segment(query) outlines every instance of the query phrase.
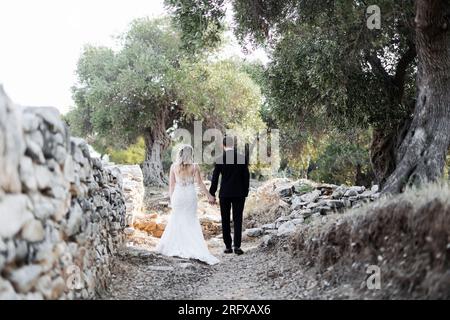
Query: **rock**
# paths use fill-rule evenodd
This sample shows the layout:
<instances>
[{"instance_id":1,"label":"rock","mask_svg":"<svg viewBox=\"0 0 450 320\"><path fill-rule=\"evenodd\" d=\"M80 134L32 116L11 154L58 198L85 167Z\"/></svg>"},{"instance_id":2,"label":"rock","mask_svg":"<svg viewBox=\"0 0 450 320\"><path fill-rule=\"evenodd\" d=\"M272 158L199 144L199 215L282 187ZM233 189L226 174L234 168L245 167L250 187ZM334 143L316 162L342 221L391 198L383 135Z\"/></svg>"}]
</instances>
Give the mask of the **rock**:
<instances>
[{"instance_id":1,"label":"rock","mask_svg":"<svg viewBox=\"0 0 450 320\"><path fill-rule=\"evenodd\" d=\"M55 299L61 296L63 296L62 295L66 289L67 286L66 283L62 277L57 277L56 279L52 281L51 288L51 299Z\"/></svg>"},{"instance_id":2,"label":"rock","mask_svg":"<svg viewBox=\"0 0 450 320\"><path fill-rule=\"evenodd\" d=\"M294 210L296 211L292 211L290 215L289 213L289 217L288 215L289 219L303 218L301 217L303 217L301 213L299 212L302 210Z\"/></svg>"},{"instance_id":3,"label":"rock","mask_svg":"<svg viewBox=\"0 0 450 320\"><path fill-rule=\"evenodd\" d=\"M265 235L262 239L262 245L263 247L267 247L272 246L276 242L273 235Z\"/></svg>"},{"instance_id":4,"label":"rock","mask_svg":"<svg viewBox=\"0 0 450 320\"><path fill-rule=\"evenodd\" d=\"M30 191L35 191L37 188L37 181L36 179L32 161L29 157L22 157L19 168L21 180L25 190Z\"/></svg>"},{"instance_id":5,"label":"rock","mask_svg":"<svg viewBox=\"0 0 450 320\"><path fill-rule=\"evenodd\" d=\"M370 198L373 194L374 193L370 190L367 190L363 192L358 196L361 198Z\"/></svg>"},{"instance_id":6,"label":"rock","mask_svg":"<svg viewBox=\"0 0 450 320\"><path fill-rule=\"evenodd\" d=\"M254 228L250 229L247 229L245 232L247 236L252 237L258 237L262 235L263 235L263 229L261 228Z\"/></svg>"},{"instance_id":7,"label":"rock","mask_svg":"<svg viewBox=\"0 0 450 320\"><path fill-rule=\"evenodd\" d=\"M380 191L379 189L379 185L374 185L371 187L371 191L374 193L376 193Z\"/></svg>"},{"instance_id":8,"label":"rock","mask_svg":"<svg viewBox=\"0 0 450 320\"><path fill-rule=\"evenodd\" d=\"M49 275L45 275L40 278L39 279L36 284L36 290L42 294L46 299L50 299L54 298L52 294L52 280L50 276ZM58 296L54 297L57 298Z\"/></svg>"},{"instance_id":9,"label":"rock","mask_svg":"<svg viewBox=\"0 0 450 320\"><path fill-rule=\"evenodd\" d=\"M279 217L275 222L275 227L278 228L284 223L290 220L290 218L285 216L281 216L283 217Z\"/></svg>"},{"instance_id":10,"label":"rock","mask_svg":"<svg viewBox=\"0 0 450 320\"><path fill-rule=\"evenodd\" d=\"M334 190L334 191L331 196L334 199L338 199L342 198L347 190L347 188L343 185L338 187Z\"/></svg>"},{"instance_id":11,"label":"rock","mask_svg":"<svg viewBox=\"0 0 450 320\"><path fill-rule=\"evenodd\" d=\"M281 186L275 189L274 192L278 194L278 195L283 198L285 197L289 197L293 195L294 189L292 185L289 185L285 186Z\"/></svg>"},{"instance_id":12,"label":"rock","mask_svg":"<svg viewBox=\"0 0 450 320\"><path fill-rule=\"evenodd\" d=\"M290 221L295 225L298 225L303 223L304 221L304 219L302 218L297 218L299 219L294 219Z\"/></svg>"},{"instance_id":13,"label":"rock","mask_svg":"<svg viewBox=\"0 0 450 320\"><path fill-rule=\"evenodd\" d=\"M381 193L374 193L371 197L372 200L379 199L381 197Z\"/></svg>"},{"instance_id":14,"label":"rock","mask_svg":"<svg viewBox=\"0 0 450 320\"><path fill-rule=\"evenodd\" d=\"M32 132L37 130L39 126L39 120L35 114L28 112L24 112L23 116L22 117L22 126L23 130L27 133Z\"/></svg>"},{"instance_id":15,"label":"rock","mask_svg":"<svg viewBox=\"0 0 450 320\"><path fill-rule=\"evenodd\" d=\"M192 269L196 267L191 263L181 263L179 264L180 268L185 269Z\"/></svg>"},{"instance_id":16,"label":"rock","mask_svg":"<svg viewBox=\"0 0 450 320\"><path fill-rule=\"evenodd\" d=\"M43 220L45 220L51 216L56 210L56 206L53 199L49 197L42 196L39 194L35 194L31 196L31 200L34 208L34 214L36 218Z\"/></svg>"},{"instance_id":17,"label":"rock","mask_svg":"<svg viewBox=\"0 0 450 320\"><path fill-rule=\"evenodd\" d=\"M302 218L305 219L312 215L312 213L313 213L311 209L304 209L302 210L296 211L291 214L290 217L290 218L294 219L298 218Z\"/></svg>"},{"instance_id":18,"label":"rock","mask_svg":"<svg viewBox=\"0 0 450 320\"><path fill-rule=\"evenodd\" d=\"M50 131L57 133L65 133L65 126L63 121L61 121L59 110L53 107L31 107L33 108L28 108L24 111L27 112L31 112L35 114L39 117L43 119L48 125Z\"/></svg>"},{"instance_id":19,"label":"rock","mask_svg":"<svg viewBox=\"0 0 450 320\"><path fill-rule=\"evenodd\" d=\"M30 292L29 294L28 292L24 298L26 300L44 300L44 299L43 295L39 292Z\"/></svg>"},{"instance_id":20,"label":"rock","mask_svg":"<svg viewBox=\"0 0 450 320\"><path fill-rule=\"evenodd\" d=\"M152 232L152 235L157 238L161 238L164 232L163 230L156 230Z\"/></svg>"},{"instance_id":21,"label":"rock","mask_svg":"<svg viewBox=\"0 0 450 320\"><path fill-rule=\"evenodd\" d=\"M347 197L353 197L358 196L358 194L357 190L353 189L349 189L345 192L344 196Z\"/></svg>"},{"instance_id":22,"label":"rock","mask_svg":"<svg viewBox=\"0 0 450 320\"><path fill-rule=\"evenodd\" d=\"M6 96L2 86L0 86L0 170L0 190L9 193L21 193L21 182L18 168L19 166L20 159L25 149L25 146L23 140L23 135L19 121L20 117L20 108L13 104L10 99Z\"/></svg>"},{"instance_id":23,"label":"rock","mask_svg":"<svg viewBox=\"0 0 450 320\"><path fill-rule=\"evenodd\" d=\"M127 235L131 235L134 234L135 230L135 229L131 227L128 227L124 229L124 233Z\"/></svg>"},{"instance_id":24,"label":"rock","mask_svg":"<svg viewBox=\"0 0 450 320\"><path fill-rule=\"evenodd\" d=\"M24 226L21 232L21 238L25 240L31 242L38 242L43 240L45 235L44 230L42 223L38 220L29 220Z\"/></svg>"},{"instance_id":25,"label":"rock","mask_svg":"<svg viewBox=\"0 0 450 320\"><path fill-rule=\"evenodd\" d=\"M345 205L343 201L341 200L329 200L325 201L326 206L327 206L333 209L339 209L344 207Z\"/></svg>"},{"instance_id":26,"label":"rock","mask_svg":"<svg viewBox=\"0 0 450 320\"><path fill-rule=\"evenodd\" d=\"M348 197L352 196L356 196L361 193L365 191L365 187L363 186L351 186L347 191L344 196L348 196Z\"/></svg>"},{"instance_id":27,"label":"rock","mask_svg":"<svg viewBox=\"0 0 450 320\"><path fill-rule=\"evenodd\" d=\"M17 269L13 270L10 275L9 278L12 283L18 292L23 293L27 293L37 282L42 271L42 267L39 265L27 265Z\"/></svg>"},{"instance_id":28,"label":"rock","mask_svg":"<svg viewBox=\"0 0 450 320\"><path fill-rule=\"evenodd\" d=\"M41 190L49 189L53 186L52 185L51 181L52 173L46 166L41 165L37 165L36 167L35 165L35 174L37 182L38 188Z\"/></svg>"},{"instance_id":29,"label":"rock","mask_svg":"<svg viewBox=\"0 0 450 320\"><path fill-rule=\"evenodd\" d=\"M266 230L271 230L276 229L275 223L268 223L270 224L265 224L261 226L261 229L265 231Z\"/></svg>"},{"instance_id":30,"label":"rock","mask_svg":"<svg viewBox=\"0 0 450 320\"><path fill-rule=\"evenodd\" d=\"M69 213L69 218L67 222L66 235L70 236L74 235L79 229L81 225L82 217L83 213L81 208L77 201L74 205L70 210Z\"/></svg>"},{"instance_id":31,"label":"rock","mask_svg":"<svg viewBox=\"0 0 450 320\"><path fill-rule=\"evenodd\" d=\"M314 190L314 191L304 194L299 197L301 201L311 203L311 202L315 202L320 196L321 195L321 191L319 190Z\"/></svg>"},{"instance_id":32,"label":"rock","mask_svg":"<svg viewBox=\"0 0 450 320\"><path fill-rule=\"evenodd\" d=\"M325 215L333 209L328 206L319 206L313 209L313 213L319 213L321 215Z\"/></svg>"},{"instance_id":33,"label":"rock","mask_svg":"<svg viewBox=\"0 0 450 320\"><path fill-rule=\"evenodd\" d=\"M65 178L68 182L73 183L76 181L74 164L72 158L73 157L66 157L63 168L63 173Z\"/></svg>"},{"instance_id":34,"label":"rock","mask_svg":"<svg viewBox=\"0 0 450 320\"><path fill-rule=\"evenodd\" d=\"M0 300L18 300L19 298L13 287L9 281L3 280L0 276Z\"/></svg>"},{"instance_id":35,"label":"rock","mask_svg":"<svg viewBox=\"0 0 450 320\"><path fill-rule=\"evenodd\" d=\"M288 221L284 223L279 226L277 234L279 236L284 236L292 234L295 232L296 228L294 223L290 221Z\"/></svg>"},{"instance_id":36,"label":"rock","mask_svg":"<svg viewBox=\"0 0 450 320\"><path fill-rule=\"evenodd\" d=\"M316 187L320 191L322 195L331 196L336 188L337 188L337 186L332 184L322 184Z\"/></svg>"},{"instance_id":37,"label":"rock","mask_svg":"<svg viewBox=\"0 0 450 320\"><path fill-rule=\"evenodd\" d=\"M292 210L296 210L300 209L308 204L309 203L301 200L300 196L294 196L292 199L292 203L290 209Z\"/></svg>"},{"instance_id":38,"label":"rock","mask_svg":"<svg viewBox=\"0 0 450 320\"><path fill-rule=\"evenodd\" d=\"M0 198L0 237L6 238L10 238L17 234L25 224L29 221L33 219L33 215L28 211L28 199L25 195L19 194L17 195L6 195L2 198Z\"/></svg>"}]
</instances>

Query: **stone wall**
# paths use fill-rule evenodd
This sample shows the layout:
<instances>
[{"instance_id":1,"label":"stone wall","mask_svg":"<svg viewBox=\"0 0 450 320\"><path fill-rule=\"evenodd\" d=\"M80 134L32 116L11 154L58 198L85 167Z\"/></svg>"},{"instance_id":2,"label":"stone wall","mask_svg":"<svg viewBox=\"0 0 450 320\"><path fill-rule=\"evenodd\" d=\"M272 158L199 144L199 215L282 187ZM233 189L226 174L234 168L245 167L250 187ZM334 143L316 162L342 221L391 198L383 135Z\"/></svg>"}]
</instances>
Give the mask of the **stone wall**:
<instances>
[{"instance_id":1,"label":"stone wall","mask_svg":"<svg viewBox=\"0 0 450 320\"><path fill-rule=\"evenodd\" d=\"M126 205L126 222L127 226L132 227L134 222L134 218L138 215L142 213L144 209L144 200L145 190L143 182L143 174L141 169L139 165L120 165L115 167L120 171L122 177L123 185L123 192L125 197Z\"/></svg>"},{"instance_id":2,"label":"stone wall","mask_svg":"<svg viewBox=\"0 0 450 320\"><path fill-rule=\"evenodd\" d=\"M12 104L0 86L0 299L66 299L91 298L108 283L113 255L123 244L124 238L122 230L125 226L125 202L122 190L122 183L118 169L105 168L99 159L91 158L87 145L83 140L71 137L57 110L52 108L21 108Z\"/></svg>"}]
</instances>

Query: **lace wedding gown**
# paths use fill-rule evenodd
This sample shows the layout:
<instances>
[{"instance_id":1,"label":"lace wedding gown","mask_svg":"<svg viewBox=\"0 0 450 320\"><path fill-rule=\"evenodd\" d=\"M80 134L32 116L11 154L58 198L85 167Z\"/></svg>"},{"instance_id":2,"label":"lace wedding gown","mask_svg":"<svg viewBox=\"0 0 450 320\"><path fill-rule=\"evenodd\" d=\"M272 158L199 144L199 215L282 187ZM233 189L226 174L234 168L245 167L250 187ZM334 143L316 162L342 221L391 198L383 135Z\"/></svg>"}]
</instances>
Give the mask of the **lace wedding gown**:
<instances>
[{"instance_id":1,"label":"lace wedding gown","mask_svg":"<svg viewBox=\"0 0 450 320\"><path fill-rule=\"evenodd\" d=\"M171 200L172 211L168 223L156 249L157 252L167 256L175 256L183 258L199 260L211 265L218 263L220 261L210 253L204 239L202 229L197 214L197 194L194 181L194 177L182 180L175 174L176 181Z\"/></svg>"}]
</instances>

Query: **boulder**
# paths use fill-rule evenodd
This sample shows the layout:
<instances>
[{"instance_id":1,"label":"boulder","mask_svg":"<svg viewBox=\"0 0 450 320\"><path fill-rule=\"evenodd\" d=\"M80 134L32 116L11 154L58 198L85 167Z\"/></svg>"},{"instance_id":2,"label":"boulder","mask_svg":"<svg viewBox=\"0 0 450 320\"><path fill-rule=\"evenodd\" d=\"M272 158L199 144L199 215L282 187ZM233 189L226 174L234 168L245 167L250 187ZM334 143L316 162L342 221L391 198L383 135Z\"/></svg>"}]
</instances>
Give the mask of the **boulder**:
<instances>
[{"instance_id":1,"label":"boulder","mask_svg":"<svg viewBox=\"0 0 450 320\"><path fill-rule=\"evenodd\" d=\"M42 266L38 265L26 265L12 271L9 276L9 279L19 293L27 293L37 282L41 273L43 270Z\"/></svg>"},{"instance_id":2,"label":"boulder","mask_svg":"<svg viewBox=\"0 0 450 320\"><path fill-rule=\"evenodd\" d=\"M296 229L296 225L292 222L290 221L288 221L284 223L279 226L277 234L279 236L285 236L290 235L294 233Z\"/></svg>"},{"instance_id":3,"label":"boulder","mask_svg":"<svg viewBox=\"0 0 450 320\"><path fill-rule=\"evenodd\" d=\"M28 209L28 200L27 196L20 194L12 194L10 195L6 195L0 199L0 238L10 238L17 234L27 222L33 219L33 216Z\"/></svg>"},{"instance_id":4,"label":"boulder","mask_svg":"<svg viewBox=\"0 0 450 320\"><path fill-rule=\"evenodd\" d=\"M249 237L258 237L263 235L263 229L261 228L253 228L251 229L247 229L245 232L245 234Z\"/></svg>"},{"instance_id":5,"label":"boulder","mask_svg":"<svg viewBox=\"0 0 450 320\"><path fill-rule=\"evenodd\" d=\"M43 240L45 235L44 229L41 222L38 220L33 219L25 223L25 224L21 232L21 238L29 242L38 242Z\"/></svg>"},{"instance_id":6,"label":"boulder","mask_svg":"<svg viewBox=\"0 0 450 320\"><path fill-rule=\"evenodd\" d=\"M302 218L297 218L299 219L294 219L290 221L295 225L298 225L303 223L304 221L304 219Z\"/></svg>"},{"instance_id":7,"label":"boulder","mask_svg":"<svg viewBox=\"0 0 450 320\"><path fill-rule=\"evenodd\" d=\"M16 300L20 299L20 298L9 281L3 280L0 276L0 300Z\"/></svg>"},{"instance_id":8,"label":"boulder","mask_svg":"<svg viewBox=\"0 0 450 320\"><path fill-rule=\"evenodd\" d=\"M331 196L334 199L338 199L342 198L347 190L347 187L343 186L345 185L340 185L342 186L337 187L334 191Z\"/></svg>"},{"instance_id":9,"label":"boulder","mask_svg":"<svg viewBox=\"0 0 450 320\"><path fill-rule=\"evenodd\" d=\"M308 203L315 202L321 195L321 191L319 190L314 190L314 191L304 194L299 197L302 202L306 202Z\"/></svg>"}]
</instances>

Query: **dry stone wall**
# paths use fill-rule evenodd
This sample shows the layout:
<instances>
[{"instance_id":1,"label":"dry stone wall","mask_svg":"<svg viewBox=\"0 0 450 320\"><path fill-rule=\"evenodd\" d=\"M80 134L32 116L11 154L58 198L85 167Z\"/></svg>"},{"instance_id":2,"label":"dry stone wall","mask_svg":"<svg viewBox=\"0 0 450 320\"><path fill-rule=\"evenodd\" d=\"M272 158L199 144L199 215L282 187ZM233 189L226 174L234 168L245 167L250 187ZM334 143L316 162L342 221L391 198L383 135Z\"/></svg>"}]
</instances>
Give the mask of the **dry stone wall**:
<instances>
[{"instance_id":1,"label":"dry stone wall","mask_svg":"<svg viewBox=\"0 0 450 320\"><path fill-rule=\"evenodd\" d=\"M0 88L0 299L65 299L92 298L107 285L114 255L124 242L123 230L126 225L126 211L120 172L117 168L107 168L99 160L90 156L87 144L83 140L71 137L57 110L52 108L21 108L13 104Z\"/></svg>"},{"instance_id":2,"label":"dry stone wall","mask_svg":"<svg viewBox=\"0 0 450 320\"><path fill-rule=\"evenodd\" d=\"M143 182L143 174L141 169L139 165L120 165L115 167L119 170L122 177L123 185L123 192L125 197L126 207L126 222L127 226L132 227L136 216L140 214L144 211L144 198L145 190Z\"/></svg>"}]
</instances>

